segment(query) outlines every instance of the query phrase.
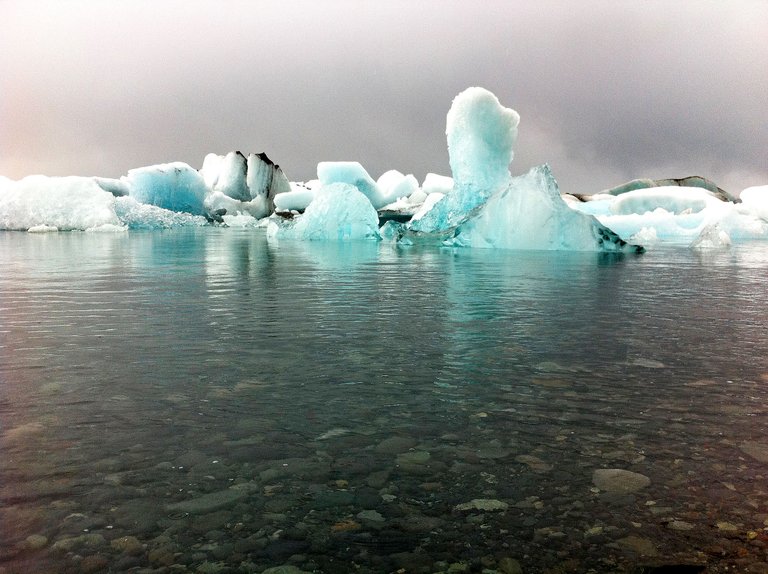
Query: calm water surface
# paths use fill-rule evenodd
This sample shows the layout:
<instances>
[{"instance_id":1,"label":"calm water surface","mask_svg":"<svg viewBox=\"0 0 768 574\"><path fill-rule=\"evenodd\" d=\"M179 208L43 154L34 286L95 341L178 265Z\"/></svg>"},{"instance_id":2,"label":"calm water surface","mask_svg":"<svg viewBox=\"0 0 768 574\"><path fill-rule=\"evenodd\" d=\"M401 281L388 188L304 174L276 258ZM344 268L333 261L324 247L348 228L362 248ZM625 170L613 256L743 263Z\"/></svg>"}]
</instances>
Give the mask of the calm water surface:
<instances>
[{"instance_id":1,"label":"calm water surface","mask_svg":"<svg viewBox=\"0 0 768 574\"><path fill-rule=\"evenodd\" d=\"M637 257L405 248L374 244L270 244L260 230L202 229L115 235L0 233L0 573L43 572L250 573L284 565L283 572L768 572L768 243L747 244L703 255L684 249L662 249Z\"/></svg>"}]
</instances>

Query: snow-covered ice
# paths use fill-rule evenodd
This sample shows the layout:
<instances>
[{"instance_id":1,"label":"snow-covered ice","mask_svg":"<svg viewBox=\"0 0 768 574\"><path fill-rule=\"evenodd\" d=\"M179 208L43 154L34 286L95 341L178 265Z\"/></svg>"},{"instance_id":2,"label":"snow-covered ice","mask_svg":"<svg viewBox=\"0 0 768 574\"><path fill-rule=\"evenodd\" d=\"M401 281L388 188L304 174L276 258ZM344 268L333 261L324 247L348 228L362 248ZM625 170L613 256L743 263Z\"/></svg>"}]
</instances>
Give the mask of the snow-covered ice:
<instances>
[{"instance_id":1,"label":"snow-covered ice","mask_svg":"<svg viewBox=\"0 0 768 574\"><path fill-rule=\"evenodd\" d=\"M715 226L731 240L758 239L768 238L768 209L761 211L759 199L751 203L751 192L746 193L747 201L736 203L722 200L715 193L699 187L669 186L658 186L627 191L619 195L597 194L586 202L569 202L569 206L578 211L595 215L599 221L617 233L624 239L640 242L645 245L664 243L689 244L701 235L707 228ZM643 241L643 237L653 237L653 241Z\"/></svg>"},{"instance_id":2,"label":"snow-covered ice","mask_svg":"<svg viewBox=\"0 0 768 574\"><path fill-rule=\"evenodd\" d=\"M6 183L4 189L0 190L0 229L17 230L52 231L51 227L62 231L75 230L82 230L106 224L121 225L114 208L115 197L98 185L92 177L49 177L36 175L27 177L17 182Z\"/></svg>"}]
</instances>

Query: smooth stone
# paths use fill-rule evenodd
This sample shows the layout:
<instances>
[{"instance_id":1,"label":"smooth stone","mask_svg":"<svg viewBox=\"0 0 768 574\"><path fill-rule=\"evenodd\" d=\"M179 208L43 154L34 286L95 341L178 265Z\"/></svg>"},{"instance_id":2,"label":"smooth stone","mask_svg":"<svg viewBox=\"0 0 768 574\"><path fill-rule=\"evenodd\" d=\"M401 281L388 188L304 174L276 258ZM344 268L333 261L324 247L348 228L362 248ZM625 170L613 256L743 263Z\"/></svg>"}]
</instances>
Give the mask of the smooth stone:
<instances>
[{"instance_id":1,"label":"smooth stone","mask_svg":"<svg viewBox=\"0 0 768 574\"><path fill-rule=\"evenodd\" d=\"M379 526L384 525L385 519L378 511L374 510L368 510L360 512L355 516L365 525L372 526Z\"/></svg>"},{"instance_id":2,"label":"smooth stone","mask_svg":"<svg viewBox=\"0 0 768 574\"><path fill-rule=\"evenodd\" d=\"M396 461L398 465L418 465L427 463L431 457L430 453L426 451L410 451L397 455Z\"/></svg>"},{"instance_id":3,"label":"smooth stone","mask_svg":"<svg viewBox=\"0 0 768 574\"><path fill-rule=\"evenodd\" d=\"M325 491L317 494L314 499L311 505L313 509L318 510L328 508L336 508L354 504L355 498L354 494L349 491Z\"/></svg>"},{"instance_id":4,"label":"smooth stone","mask_svg":"<svg viewBox=\"0 0 768 574\"><path fill-rule=\"evenodd\" d=\"M90 534L84 534L76 537L64 538L54 543L52 549L55 551L61 551L68 552L81 547L93 548L97 548L104 545L106 542L102 535L89 533Z\"/></svg>"},{"instance_id":5,"label":"smooth stone","mask_svg":"<svg viewBox=\"0 0 768 574\"><path fill-rule=\"evenodd\" d=\"M503 557L498 561L497 568L498 572L502 574L522 574L523 572L522 568L518 560L508 557Z\"/></svg>"},{"instance_id":6,"label":"smooth stone","mask_svg":"<svg viewBox=\"0 0 768 574\"><path fill-rule=\"evenodd\" d=\"M505 511L508 509L509 505L505 502L493 499L474 499L468 502L460 504L454 507L454 510L462 512L475 510L484 511Z\"/></svg>"},{"instance_id":7,"label":"smooth stone","mask_svg":"<svg viewBox=\"0 0 768 574\"><path fill-rule=\"evenodd\" d=\"M380 488L384 487L389 479L390 473L388 470L384 470L378 471L372 473L367 477L366 481L368 485L373 488Z\"/></svg>"},{"instance_id":8,"label":"smooth stone","mask_svg":"<svg viewBox=\"0 0 768 574\"><path fill-rule=\"evenodd\" d=\"M520 455L515 457L515 461L526 465L532 470L540 473L547 472L553 469L552 465L547 463L539 458L532 455Z\"/></svg>"},{"instance_id":9,"label":"smooth stone","mask_svg":"<svg viewBox=\"0 0 768 574\"><path fill-rule=\"evenodd\" d=\"M755 441L744 441L739 447L741 451L750 456L759 462L768 463L768 443L763 443Z\"/></svg>"},{"instance_id":10,"label":"smooth stone","mask_svg":"<svg viewBox=\"0 0 768 574\"><path fill-rule=\"evenodd\" d=\"M658 552L654 544L651 540L636 536L632 535L617 540L616 543L620 547L631 550L642 556L647 556L651 557L658 556Z\"/></svg>"},{"instance_id":11,"label":"smooth stone","mask_svg":"<svg viewBox=\"0 0 768 574\"><path fill-rule=\"evenodd\" d=\"M594 471L592 482L598 488L609 493L616 494L623 494L636 492L650 485L651 481L647 476L637 473L621 469L598 469Z\"/></svg>"},{"instance_id":12,"label":"smooth stone","mask_svg":"<svg viewBox=\"0 0 768 574\"><path fill-rule=\"evenodd\" d=\"M505 458L510 455L512 451L508 449L498 446L487 446L481 448L477 450L476 454L478 458L483 459L500 459Z\"/></svg>"},{"instance_id":13,"label":"smooth stone","mask_svg":"<svg viewBox=\"0 0 768 574\"><path fill-rule=\"evenodd\" d=\"M205 514L231 506L247 498L250 493L250 488L233 487L228 489L214 492L206 494L197 498L167 505L166 510L170 512L185 512L191 514Z\"/></svg>"},{"instance_id":14,"label":"smooth stone","mask_svg":"<svg viewBox=\"0 0 768 574\"><path fill-rule=\"evenodd\" d=\"M126 536L118 538L111 541L110 546L114 549L123 553L131 555L135 555L141 553L143 549L143 545L135 536Z\"/></svg>"},{"instance_id":15,"label":"smooth stone","mask_svg":"<svg viewBox=\"0 0 768 574\"><path fill-rule=\"evenodd\" d=\"M262 571L261 574L310 574L294 566L290 565L282 565L280 566L272 567Z\"/></svg>"},{"instance_id":16,"label":"smooth stone","mask_svg":"<svg viewBox=\"0 0 768 574\"><path fill-rule=\"evenodd\" d=\"M678 531L689 531L695 529L695 525L685 521L676 520L669 523L668 526L670 529Z\"/></svg>"},{"instance_id":17,"label":"smooth stone","mask_svg":"<svg viewBox=\"0 0 768 574\"><path fill-rule=\"evenodd\" d=\"M376 452L383 454L387 454L394 455L403 453L414 447L418 443L415 439L408 437L394 436L383 440L375 447Z\"/></svg>"},{"instance_id":18,"label":"smooth stone","mask_svg":"<svg viewBox=\"0 0 768 574\"><path fill-rule=\"evenodd\" d=\"M37 550L42 548L46 546L48 542L48 537L41 535L35 534L27 537L24 544L27 549L33 550Z\"/></svg>"}]
</instances>

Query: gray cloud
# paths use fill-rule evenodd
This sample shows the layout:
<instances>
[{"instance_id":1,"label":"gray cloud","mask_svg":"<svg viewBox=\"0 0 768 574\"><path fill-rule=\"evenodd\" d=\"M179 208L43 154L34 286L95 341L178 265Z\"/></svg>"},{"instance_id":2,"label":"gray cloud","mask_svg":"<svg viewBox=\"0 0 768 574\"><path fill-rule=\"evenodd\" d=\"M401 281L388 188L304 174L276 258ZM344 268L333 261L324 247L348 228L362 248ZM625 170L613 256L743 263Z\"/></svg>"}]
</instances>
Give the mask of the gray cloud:
<instances>
[{"instance_id":1,"label":"gray cloud","mask_svg":"<svg viewBox=\"0 0 768 574\"><path fill-rule=\"evenodd\" d=\"M179 159L199 168L207 152L266 151L294 179L312 178L318 160L359 160L375 177L390 167L422 177L429 171L449 173L444 134L446 112L454 95L471 84L485 86L522 115L514 172L538 163L549 162L565 191L590 192L636 177L708 176L732 191L768 181L768 77L767 4L761 0L660 2L588 0L582 3L490 1L477 6L455 0L369 2L353 1L172 2L0 1L0 174L18 178L30 173L121 175L133 167Z\"/></svg>"}]
</instances>

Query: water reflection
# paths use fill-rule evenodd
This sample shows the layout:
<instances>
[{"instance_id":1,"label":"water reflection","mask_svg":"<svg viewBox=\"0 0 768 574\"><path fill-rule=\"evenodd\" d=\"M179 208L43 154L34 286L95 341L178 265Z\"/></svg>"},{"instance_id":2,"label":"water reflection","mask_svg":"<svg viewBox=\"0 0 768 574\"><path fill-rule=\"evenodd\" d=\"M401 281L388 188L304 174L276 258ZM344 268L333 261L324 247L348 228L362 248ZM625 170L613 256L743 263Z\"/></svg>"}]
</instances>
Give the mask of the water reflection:
<instances>
[{"instance_id":1,"label":"water reflection","mask_svg":"<svg viewBox=\"0 0 768 574\"><path fill-rule=\"evenodd\" d=\"M763 532L768 493L762 490L767 449L768 329L760 301L765 298L766 252L740 248L707 260L686 250L656 250L639 257L602 257L591 254L523 253L396 247L386 244L271 243L254 230L190 230L182 232L36 235L0 233L0 507L0 568L8 572L188 571L257 572L282 563L322 572L504 570L521 561L525 571L627 571L651 565L707 564L712 572L743 569L764 562ZM651 482L631 491L592 480L598 469L630 470Z\"/></svg>"}]
</instances>

